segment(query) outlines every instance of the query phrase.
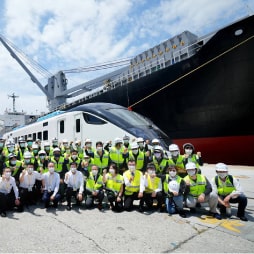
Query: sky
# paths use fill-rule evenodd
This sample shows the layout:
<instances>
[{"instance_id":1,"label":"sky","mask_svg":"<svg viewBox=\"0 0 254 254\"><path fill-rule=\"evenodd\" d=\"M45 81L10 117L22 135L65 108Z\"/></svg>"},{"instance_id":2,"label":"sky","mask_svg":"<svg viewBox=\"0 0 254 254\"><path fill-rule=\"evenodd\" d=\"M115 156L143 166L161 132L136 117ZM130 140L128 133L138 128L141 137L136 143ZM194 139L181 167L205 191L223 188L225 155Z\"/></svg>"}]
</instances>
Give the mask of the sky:
<instances>
[{"instance_id":1,"label":"sky","mask_svg":"<svg viewBox=\"0 0 254 254\"><path fill-rule=\"evenodd\" d=\"M254 0L167 0L42 0L0 0L0 34L14 45L16 49L24 53L28 59L34 61L34 66L42 66L45 71L41 72L35 71L26 65L36 78L45 86L49 76L61 70L67 70L96 65L121 59L131 58L156 45L186 30L200 36L213 32L246 16L254 13ZM37 85L33 83L28 75L12 57L4 46L0 42L0 115L6 110L13 111L13 101L8 95L14 94L19 97L15 101L16 111L23 111L29 114L37 114L48 111L46 97ZM67 88L71 88L104 74L106 70L97 72L67 73L68 84ZM107 72L112 72L110 68Z\"/></svg>"}]
</instances>

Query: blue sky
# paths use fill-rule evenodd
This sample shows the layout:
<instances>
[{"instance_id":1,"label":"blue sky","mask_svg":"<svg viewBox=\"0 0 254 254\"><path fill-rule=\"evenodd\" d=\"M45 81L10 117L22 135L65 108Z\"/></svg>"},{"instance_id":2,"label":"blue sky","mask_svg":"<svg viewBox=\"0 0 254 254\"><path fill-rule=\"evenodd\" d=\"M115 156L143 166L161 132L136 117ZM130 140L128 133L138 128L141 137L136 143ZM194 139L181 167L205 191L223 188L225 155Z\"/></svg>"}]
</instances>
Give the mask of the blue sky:
<instances>
[{"instance_id":1,"label":"blue sky","mask_svg":"<svg viewBox=\"0 0 254 254\"><path fill-rule=\"evenodd\" d=\"M132 57L186 30L201 36L214 31L254 12L254 0L180 0L85 0L7 0L0 2L0 33L7 38L27 55L31 59L36 61L52 74L59 71L88 66L114 60ZM14 93L19 96L16 101L16 110L31 113L47 111L46 98L40 89L33 83L25 72L0 43L0 78L1 82L0 105L0 115L6 109L12 109L12 100L8 99L8 95ZM80 84L102 74L101 72L93 73L67 74L69 88ZM47 82L47 78L34 71L32 72L44 86Z\"/></svg>"}]
</instances>

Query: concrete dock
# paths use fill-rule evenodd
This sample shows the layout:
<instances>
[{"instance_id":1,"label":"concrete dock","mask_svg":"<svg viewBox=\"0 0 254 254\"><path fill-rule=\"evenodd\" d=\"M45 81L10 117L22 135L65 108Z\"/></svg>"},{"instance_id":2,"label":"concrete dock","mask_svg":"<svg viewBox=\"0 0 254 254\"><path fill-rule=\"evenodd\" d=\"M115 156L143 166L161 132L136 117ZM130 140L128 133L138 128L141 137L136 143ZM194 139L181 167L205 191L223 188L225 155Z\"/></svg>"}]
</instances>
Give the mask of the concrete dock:
<instances>
[{"instance_id":1,"label":"concrete dock","mask_svg":"<svg viewBox=\"0 0 254 254\"><path fill-rule=\"evenodd\" d=\"M59 205L58 209L51 208L45 211L42 204L30 207L22 213L8 212L6 219L0 217L1 232L0 243L0 252L44 253L54 252L65 253L83 253L87 252L100 253L132 253L136 252L143 253L184 253L188 252L201 253L240 253L254 253L254 167L240 166L229 166L229 173L238 178L248 198L248 205L246 211L248 222L244 222L233 216L229 219L225 217L220 221L206 215L208 207L201 207L196 214L187 213L187 218L181 218L178 214L170 216L166 213L156 213L142 214L137 211L129 212L115 213L107 209L103 213L97 209L87 210L83 207L75 207L70 211L66 211L66 204ZM202 171L210 180L215 174L215 165L204 164ZM232 204L232 213L236 216L237 205Z\"/></svg>"}]
</instances>

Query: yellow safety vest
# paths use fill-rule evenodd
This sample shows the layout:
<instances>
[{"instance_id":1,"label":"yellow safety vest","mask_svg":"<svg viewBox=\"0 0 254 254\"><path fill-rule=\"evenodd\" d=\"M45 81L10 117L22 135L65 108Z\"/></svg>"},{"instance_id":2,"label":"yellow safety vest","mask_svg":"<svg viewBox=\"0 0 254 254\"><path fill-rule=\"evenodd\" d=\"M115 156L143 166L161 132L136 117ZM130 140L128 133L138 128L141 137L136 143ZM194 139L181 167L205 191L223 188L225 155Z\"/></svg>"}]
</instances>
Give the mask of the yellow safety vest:
<instances>
[{"instance_id":1,"label":"yellow safety vest","mask_svg":"<svg viewBox=\"0 0 254 254\"><path fill-rule=\"evenodd\" d=\"M132 195L134 193L139 192L140 188L140 182L142 175L141 171L137 170L135 170L135 173L134 178L131 182L130 186L125 186L125 195ZM126 178L130 179L132 175L131 174L130 170L128 170L124 172L124 177L128 177Z\"/></svg>"},{"instance_id":2,"label":"yellow safety vest","mask_svg":"<svg viewBox=\"0 0 254 254\"><path fill-rule=\"evenodd\" d=\"M96 182L94 181L94 177L92 173L93 172L91 172L86 182L86 190L89 190L90 192L100 189L102 187L103 183L102 175L98 175L100 176L98 177Z\"/></svg>"},{"instance_id":3,"label":"yellow safety vest","mask_svg":"<svg viewBox=\"0 0 254 254\"><path fill-rule=\"evenodd\" d=\"M160 173L163 172L164 168L168 165L168 159L163 158L160 163L160 165L158 162L155 156L153 156L153 162L155 166L156 170L156 173Z\"/></svg>"},{"instance_id":4,"label":"yellow safety vest","mask_svg":"<svg viewBox=\"0 0 254 254\"><path fill-rule=\"evenodd\" d=\"M221 181L221 180L218 176L218 187L217 185L218 195L220 195L225 196L231 193L235 190L236 190L236 189L233 184L230 180L228 176L226 177L226 182Z\"/></svg>"},{"instance_id":5,"label":"yellow safety vest","mask_svg":"<svg viewBox=\"0 0 254 254\"><path fill-rule=\"evenodd\" d=\"M169 179L169 174L166 174L166 177L163 183L163 188L165 193L168 193L169 187L168 189ZM180 184L182 180L182 178L181 177L177 175L176 178L173 179L176 181L180 186Z\"/></svg>"},{"instance_id":6,"label":"yellow safety vest","mask_svg":"<svg viewBox=\"0 0 254 254\"><path fill-rule=\"evenodd\" d=\"M157 176L152 179L149 174L147 177L148 185L145 189L146 194L147 193L151 193L155 191L157 188L158 190L159 185L161 181L161 178L157 177Z\"/></svg>"},{"instance_id":7,"label":"yellow safety vest","mask_svg":"<svg viewBox=\"0 0 254 254\"><path fill-rule=\"evenodd\" d=\"M201 194L204 193L206 186L206 180L205 176L198 174L197 173L197 177L196 181L193 181L188 174L185 178L184 177L185 183L188 179L190 183L190 192L189 194L195 197L197 197Z\"/></svg>"},{"instance_id":8,"label":"yellow safety vest","mask_svg":"<svg viewBox=\"0 0 254 254\"><path fill-rule=\"evenodd\" d=\"M122 175L118 174L114 177L109 173L107 173L106 177L107 179L106 184L106 188L115 192L119 192L123 183L124 182L123 177Z\"/></svg>"},{"instance_id":9,"label":"yellow safety vest","mask_svg":"<svg viewBox=\"0 0 254 254\"><path fill-rule=\"evenodd\" d=\"M109 153L109 156L111 160L112 161L118 165L118 167L120 163L121 165L124 161L123 154L123 150L125 149L121 148L122 149L118 150L114 147L112 147Z\"/></svg>"},{"instance_id":10,"label":"yellow safety vest","mask_svg":"<svg viewBox=\"0 0 254 254\"><path fill-rule=\"evenodd\" d=\"M57 162L54 158L53 156L50 161L54 162L55 164L55 172L60 173L58 172L62 172L63 169L64 159L65 161L64 157L60 156L59 160Z\"/></svg>"},{"instance_id":11,"label":"yellow safety vest","mask_svg":"<svg viewBox=\"0 0 254 254\"><path fill-rule=\"evenodd\" d=\"M144 166L144 153L141 151L140 150L137 157L134 156L134 155L131 149L129 152L129 158L133 158L136 162L136 169L141 170Z\"/></svg>"},{"instance_id":12,"label":"yellow safety vest","mask_svg":"<svg viewBox=\"0 0 254 254\"><path fill-rule=\"evenodd\" d=\"M101 159L100 156L96 150L94 153L93 164L97 165L99 169L99 171L101 174L103 169L108 167L109 159L109 153L105 150L104 149L103 154Z\"/></svg>"}]
</instances>

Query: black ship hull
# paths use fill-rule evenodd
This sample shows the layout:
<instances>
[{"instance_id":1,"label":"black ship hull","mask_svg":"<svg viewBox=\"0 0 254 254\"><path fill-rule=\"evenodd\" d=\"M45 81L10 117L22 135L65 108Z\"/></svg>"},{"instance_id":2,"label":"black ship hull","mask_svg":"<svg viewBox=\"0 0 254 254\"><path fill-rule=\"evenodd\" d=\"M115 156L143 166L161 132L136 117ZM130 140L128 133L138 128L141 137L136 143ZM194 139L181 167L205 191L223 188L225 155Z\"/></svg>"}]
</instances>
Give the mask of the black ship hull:
<instances>
[{"instance_id":1,"label":"black ship hull","mask_svg":"<svg viewBox=\"0 0 254 254\"><path fill-rule=\"evenodd\" d=\"M224 162L229 164L248 165L254 165L254 158L251 152L254 141L254 123L253 119L254 105L254 29L254 15L218 31L194 56L161 70L155 72L150 75L131 82L126 85L118 87L107 92L87 100L86 102L109 102L132 108L137 112L151 119L160 128L171 137L173 141L181 147L184 142L191 142L203 155L204 161L209 163ZM237 30L241 35L234 35Z\"/></svg>"}]
</instances>

